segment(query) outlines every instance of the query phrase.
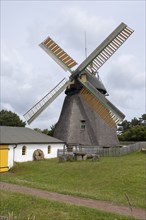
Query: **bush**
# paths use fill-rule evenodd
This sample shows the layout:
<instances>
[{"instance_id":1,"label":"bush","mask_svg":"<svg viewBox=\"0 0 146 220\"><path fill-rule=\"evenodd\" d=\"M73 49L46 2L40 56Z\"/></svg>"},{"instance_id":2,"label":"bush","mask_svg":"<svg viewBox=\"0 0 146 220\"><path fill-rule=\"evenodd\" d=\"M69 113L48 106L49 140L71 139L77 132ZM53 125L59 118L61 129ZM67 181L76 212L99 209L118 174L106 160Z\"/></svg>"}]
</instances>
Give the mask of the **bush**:
<instances>
[{"instance_id":1,"label":"bush","mask_svg":"<svg viewBox=\"0 0 146 220\"><path fill-rule=\"evenodd\" d=\"M142 125L139 125L135 126L126 131L122 134L118 136L119 140L122 141L146 141L146 126Z\"/></svg>"}]
</instances>

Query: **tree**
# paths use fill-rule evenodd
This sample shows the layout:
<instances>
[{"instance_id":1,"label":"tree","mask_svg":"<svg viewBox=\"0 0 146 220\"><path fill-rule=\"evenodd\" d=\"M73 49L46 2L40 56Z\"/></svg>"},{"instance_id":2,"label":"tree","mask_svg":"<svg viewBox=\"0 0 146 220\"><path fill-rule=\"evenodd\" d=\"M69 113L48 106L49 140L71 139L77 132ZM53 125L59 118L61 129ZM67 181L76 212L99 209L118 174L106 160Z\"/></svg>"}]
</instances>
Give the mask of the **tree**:
<instances>
[{"instance_id":1,"label":"tree","mask_svg":"<svg viewBox=\"0 0 146 220\"><path fill-rule=\"evenodd\" d=\"M125 120L120 124L119 125L119 129L117 129L121 131L122 129L123 132L127 131L130 127L130 122L126 120Z\"/></svg>"},{"instance_id":2,"label":"tree","mask_svg":"<svg viewBox=\"0 0 146 220\"><path fill-rule=\"evenodd\" d=\"M137 125L133 127L128 130L122 134L118 136L119 140L122 141L146 141L146 126L144 125Z\"/></svg>"},{"instance_id":3,"label":"tree","mask_svg":"<svg viewBox=\"0 0 146 220\"><path fill-rule=\"evenodd\" d=\"M142 117L143 120L146 120L146 114L143 114Z\"/></svg>"},{"instance_id":4,"label":"tree","mask_svg":"<svg viewBox=\"0 0 146 220\"><path fill-rule=\"evenodd\" d=\"M51 126L50 125L50 129L48 135L53 136L54 134L56 124L55 124Z\"/></svg>"},{"instance_id":5,"label":"tree","mask_svg":"<svg viewBox=\"0 0 146 220\"><path fill-rule=\"evenodd\" d=\"M34 130L40 133L42 133L42 130L38 128L34 128Z\"/></svg>"},{"instance_id":6,"label":"tree","mask_svg":"<svg viewBox=\"0 0 146 220\"><path fill-rule=\"evenodd\" d=\"M142 125L146 126L146 114L143 114L138 120L135 116L131 121L124 120L121 124L118 125L118 129L116 130L121 131L123 132L123 133L130 129L130 128L134 127L138 125Z\"/></svg>"},{"instance_id":7,"label":"tree","mask_svg":"<svg viewBox=\"0 0 146 220\"><path fill-rule=\"evenodd\" d=\"M49 130L47 129L45 129L41 132L47 135L49 135Z\"/></svg>"},{"instance_id":8,"label":"tree","mask_svg":"<svg viewBox=\"0 0 146 220\"><path fill-rule=\"evenodd\" d=\"M0 113L0 126L11 126L15 127L13 126L20 127L25 127L26 123L21 120L19 116L15 113L11 111L3 110L1 110Z\"/></svg>"},{"instance_id":9,"label":"tree","mask_svg":"<svg viewBox=\"0 0 146 220\"><path fill-rule=\"evenodd\" d=\"M49 136L53 136L54 135L55 125L51 125L53 126L50 126L50 130L46 129L42 130L39 128L34 128L35 131L45 134Z\"/></svg>"},{"instance_id":10,"label":"tree","mask_svg":"<svg viewBox=\"0 0 146 220\"><path fill-rule=\"evenodd\" d=\"M131 120L130 127L134 127L135 126L140 125L140 120L139 120L135 117Z\"/></svg>"},{"instance_id":11,"label":"tree","mask_svg":"<svg viewBox=\"0 0 146 220\"><path fill-rule=\"evenodd\" d=\"M143 114L139 119L141 124L146 125L146 114Z\"/></svg>"}]
</instances>

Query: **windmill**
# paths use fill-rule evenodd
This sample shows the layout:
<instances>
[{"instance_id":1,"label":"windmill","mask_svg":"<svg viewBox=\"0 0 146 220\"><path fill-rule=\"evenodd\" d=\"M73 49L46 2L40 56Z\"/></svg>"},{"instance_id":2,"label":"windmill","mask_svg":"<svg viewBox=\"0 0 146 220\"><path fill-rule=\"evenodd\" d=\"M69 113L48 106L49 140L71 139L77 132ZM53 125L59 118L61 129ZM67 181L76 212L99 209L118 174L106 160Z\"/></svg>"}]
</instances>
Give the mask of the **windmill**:
<instances>
[{"instance_id":1,"label":"windmill","mask_svg":"<svg viewBox=\"0 0 146 220\"><path fill-rule=\"evenodd\" d=\"M123 113L106 98L107 92L105 87L98 76L98 70L117 50L129 37L134 32L126 24L122 23L87 57L75 70L71 69L78 63L73 59L57 44L48 36L39 46L61 66L65 71L69 71L71 74L68 79L64 78L47 94L36 104L28 111L24 115L24 116L29 125L34 120L65 90L66 95L58 123L56 125L54 136L64 141L71 146L85 145L98 146L114 146L119 144L116 133L116 127L125 117Z\"/></svg>"}]
</instances>

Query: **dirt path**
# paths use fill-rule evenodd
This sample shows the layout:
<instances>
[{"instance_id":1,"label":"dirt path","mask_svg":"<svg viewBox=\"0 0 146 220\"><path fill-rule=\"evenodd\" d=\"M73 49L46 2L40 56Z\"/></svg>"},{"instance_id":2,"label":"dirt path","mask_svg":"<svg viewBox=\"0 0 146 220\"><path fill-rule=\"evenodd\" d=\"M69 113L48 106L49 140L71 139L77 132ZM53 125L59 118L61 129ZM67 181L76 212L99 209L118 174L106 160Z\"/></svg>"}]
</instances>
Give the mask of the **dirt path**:
<instances>
[{"instance_id":1,"label":"dirt path","mask_svg":"<svg viewBox=\"0 0 146 220\"><path fill-rule=\"evenodd\" d=\"M108 212L115 213L127 216L132 216L138 219L142 220L146 220L146 210L144 209L136 208L132 208L132 212L130 209L130 207L118 205L116 205L110 202L93 200L93 199L82 198L74 196L59 194L61 193L50 192L43 190L21 186L18 185L1 182L0 185L0 189L9 191L14 192L32 195L35 196L46 199L51 200L68 203L80 206L83 206L100 210Z\"/></svg>"}]
</instances>

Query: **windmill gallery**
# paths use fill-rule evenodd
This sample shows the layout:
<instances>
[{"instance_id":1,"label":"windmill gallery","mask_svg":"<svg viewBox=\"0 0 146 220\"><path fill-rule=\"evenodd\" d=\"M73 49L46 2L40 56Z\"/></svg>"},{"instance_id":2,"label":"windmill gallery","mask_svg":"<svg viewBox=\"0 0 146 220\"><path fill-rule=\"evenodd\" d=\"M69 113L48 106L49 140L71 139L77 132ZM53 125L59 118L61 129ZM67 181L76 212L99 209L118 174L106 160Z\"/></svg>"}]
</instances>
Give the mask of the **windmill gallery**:
<instances>
[{"instance_id":1,"label":"windmill gallery","mask_svg":"<svg viewBox=\"0 0 146 220\"><path fill-rule=\"evenodd\" d=\"M116 126L125 118L124 114L107 99L107 90L99 78L98 71L103 64L107 61L128 38L134 31L125 25L127 24L121 23L75 70L71 70L77 63L59 46L48 36L39 46L61 66L65 71L69 71L71 74L68 79L65 78L58 84L35 105L28 111L24 115L24 116L29 125L34 120L65 90L66 96L63 105L60 117L56 125L54 137L59 139L67 143L67 146L103 146L110 147L118 145L119 143L116 132Z\"/></svg>"}]
</instances>

